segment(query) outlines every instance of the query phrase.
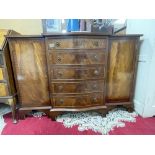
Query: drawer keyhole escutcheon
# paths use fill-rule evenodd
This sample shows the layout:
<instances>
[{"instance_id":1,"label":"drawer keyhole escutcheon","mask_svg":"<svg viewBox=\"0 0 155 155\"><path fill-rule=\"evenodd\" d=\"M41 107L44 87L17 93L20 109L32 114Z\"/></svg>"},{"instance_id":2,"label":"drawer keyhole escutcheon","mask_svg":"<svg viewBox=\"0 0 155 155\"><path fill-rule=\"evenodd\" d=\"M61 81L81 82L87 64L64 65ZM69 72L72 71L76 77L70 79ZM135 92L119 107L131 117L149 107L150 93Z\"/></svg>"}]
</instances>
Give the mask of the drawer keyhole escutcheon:
<instances>
[{"instance_id":1,"label":"drawer keyhole escutcheon","mask_svg":"<svg viewBox=\"0 0 155 155\"><path fill-rule=\"evenodd\" d=\"M60 77L64 74L60 71L58 73L59 78Z\"/></svg>"},{"instance_id":2,"label":"drawer keyhole escutcheon","mask_svg":"<svg viewBox=\"0 0 155 155\"><path fill-rule=\"evenodd\" d=\"M93 102L97 103L95 102L97 102L97 98L95 96L93 99Z\"/></svg>"},{"instance_id":3,"label":"drawer keyhole escutcheon","mask_svg":"<svg viewBox=\"0 0 155 155\"><path fill-rule=\"evenodd\" d=\"M56 47L60 47L60 43L58 42L56 42Z\"/></svg>"},{"instance_id":4,"label":"drawer keyhole escutcheon","mask_svg":"<svg viewBox=\"0 0 155 155\"><path fill-rule=\"evenodd\" d=\"M58 62L61 62L62 60L60 56L58 56L57 59Z\"/></svg>"},{"instance_id":5,"label":"drawer keyhole escutcheon","mask_svg":"<svg viewBox=\"0 0 155 155\"><path fill-rule=\"evenodd\" d=\"M93 45L94 43L94 47L95 45L97 48L98 44L98 41L94 41Z\"/></svg>"},{"instance_id":6,"label":"drawer keyhole escutcheon","mask_svg":"<svg viewBox=\"0 0 155 155\"><path fill-rule=\"evenodd\" d=\"M97 60L98 60L98 56L96 55L94 55L94 59Z\"/></svg>"}]
</instances>

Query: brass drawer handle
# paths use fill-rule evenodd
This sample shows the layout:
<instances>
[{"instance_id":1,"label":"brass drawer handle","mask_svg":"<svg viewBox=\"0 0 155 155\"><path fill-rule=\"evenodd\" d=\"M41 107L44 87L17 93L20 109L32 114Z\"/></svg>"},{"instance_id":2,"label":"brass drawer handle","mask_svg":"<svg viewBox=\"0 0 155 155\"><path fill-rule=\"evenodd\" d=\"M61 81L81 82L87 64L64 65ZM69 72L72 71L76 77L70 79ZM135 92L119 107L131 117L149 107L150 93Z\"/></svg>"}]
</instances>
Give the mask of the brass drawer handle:
<instances>
[{"instance_id":1,"label":"brass drawer handle","mask_svg":"<svg viewBox=\"0 0 155 155\"><path fill-rule=\"evenodd\" d=\"M57 59L58 62L61 62L62 60L60 56L58 56Z\"/></svg>"},{"instance_id":2,"label":"brass drawer handle","mask_svg":"<svg viewBox=\"0 0 155 155\"><path fill-rule=\"evenodd\" d=\"M97 47L99 45L98 41L94 41L93 44L93 45Z\"/></svg>"},{"instance_id":3,"label":"brass drawer handle","mask_svg":"<svg viewBox=\"0 0 155 155\"><path fill-rule=\"evenodd\" d=\"M60 47L60 43L58 42L55 43L56 47Z\"/></svg>"},{"instance_id":4,"label":"brass drawer handle","mask_svg":"<svg viewBox=\"0 0 155 155\"><path fill-rule=\"evenodd\" d=\"M95 70L94 73L95 75L99 75L99 71L97 70Z\"/></svg>"},{"instance_id":5,"label":"brass drawer handle","mask_svg":"<svg viewBox=\"0 0 155 155\"><path fill-rule=\"evenodd\" d=\"M59 78L60 77L64 74L60 71L58 73Z\"/></svg>"},{"instance_id":6,"label":"brass drawer handle","mask_svg":"<svg viewBox=\"0 0 155 155\"><path fill-rule=\"evenodd\" d=\"M95 60L98 60L98 56L96 55L94 55Z\"/></svg>"},{"instance_id":7,"label":"brass drawer handle","mask_svg":"<svg viewBox=\"0 0 155 155\"><path fill-rule=\"evenodd\" d=\"M93 99L93 102L97 102L97 98L95 96Z\"/></svg>"}]
</instances>

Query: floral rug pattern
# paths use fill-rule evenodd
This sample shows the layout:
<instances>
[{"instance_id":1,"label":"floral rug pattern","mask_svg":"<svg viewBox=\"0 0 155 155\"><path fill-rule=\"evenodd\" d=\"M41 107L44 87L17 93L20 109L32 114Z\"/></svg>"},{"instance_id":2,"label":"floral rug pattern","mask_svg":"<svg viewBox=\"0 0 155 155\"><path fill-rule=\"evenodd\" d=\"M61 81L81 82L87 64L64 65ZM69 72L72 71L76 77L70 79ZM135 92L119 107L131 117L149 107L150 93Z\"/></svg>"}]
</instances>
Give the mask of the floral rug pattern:
<instances>
[{"instance_id":1,"label":"floral rug pattern","mask_svg":"<svg viewBox=\"0 0 155 155\"><path fill-rule=\"evenodd\" d=\"M109 112L109 113L104 117L100 114L96 112L72 112L63 114L58 116L56 119L57 122L62 122L65 127L70 128L76 125L78 126L78 130L81 131L87 130L90 129L96 132L98 132L102 134L107 134L116 127L123 127L125 126L125 122L136 122L136 118L138 115L134 112L130 113L124 109L114 109L110 111Z\"/></svg>"},{"instance_id":2,"label":"floral rug pattern","mask_svg":"<svg viewBox=\"0 0 155 155\"><path fill-rule=\"evenodd\" d=\"M78 130L81 131L88 130L90 129L96 132L100 133L104 135L107 134L116 127L125 127L125 122L136 122L136 117L139 115L135 112L129 113L129 112L122 108L117 108L110 111L104 116L97 112L92 111L84 112L67 112L58 116L56 119L57 122L61 122L66 128L70 128L76 125L78 126ZM6 124L4 121L3 115L7 114L7 113L11 112L10 106L4 104L0 104L0 135L2 131ZM41 117L46 114L42 112L33 112L29 114L34 117Z\"/></svg>"}]
</instances>

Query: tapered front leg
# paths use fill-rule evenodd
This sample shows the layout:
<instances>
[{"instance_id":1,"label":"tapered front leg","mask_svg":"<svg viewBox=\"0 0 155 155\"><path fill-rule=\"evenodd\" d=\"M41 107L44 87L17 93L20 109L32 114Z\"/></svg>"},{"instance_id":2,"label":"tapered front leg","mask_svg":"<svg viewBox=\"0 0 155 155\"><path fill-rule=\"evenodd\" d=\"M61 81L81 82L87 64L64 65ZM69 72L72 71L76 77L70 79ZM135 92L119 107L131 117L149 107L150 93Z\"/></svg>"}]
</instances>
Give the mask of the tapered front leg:
<instances>
[{"instance_id":1,"label":"tapered front leg","mask_svg":"<svg viewBox=\"0 0 155 155\"><path fill-rule=\"evenodd\" d=\"M8 104L10 105L12 113L12 119L14 124L18 123L17 122L16 117L16 102L15 98L11 98L13 99L8 99Z\"/></svg>"}]
</instances>

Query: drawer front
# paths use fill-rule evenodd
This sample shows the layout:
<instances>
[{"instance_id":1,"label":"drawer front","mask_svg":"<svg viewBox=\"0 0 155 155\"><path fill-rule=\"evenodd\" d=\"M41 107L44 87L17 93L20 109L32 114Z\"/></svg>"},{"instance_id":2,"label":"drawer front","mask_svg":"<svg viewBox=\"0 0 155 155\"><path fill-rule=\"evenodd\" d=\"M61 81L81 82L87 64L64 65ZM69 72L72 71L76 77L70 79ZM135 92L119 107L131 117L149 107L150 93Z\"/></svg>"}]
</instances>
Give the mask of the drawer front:
<instances>
[{"instance_id":1,"label":"drawer front","mask_svg":"<svg viewBox=\"0 0 155 155\"><path fill-rule=\"evenodd\" d=\"M5 79L4 68L1 68L0 66L0 81L4 80Z\"/></svg>"},{"instance_id":2,"label":"drawer front","mask_svg":"<svg viewBox=\"0 0 155 155\"><path fill-rule=\"evenodd\" d=\"M56 51L50 52L49 56L50 60L53 64L83 64L81 65L89 64L87 65L92 64L105 64L105 52L101 51L90 51L86 50L88 51L73 52L61 51Z\"/></svg>"},{"instance_id":3,"label":"drawer front","mask_svg":"<svg viewBox=\"0 0 155 155\"><path fill-rule=\"evenodd\" d=\"M53 68L51 72L53 80L54 79L60 79L58 80L63 79L89 79L104 78L104 67L82 67L84 68L80 67L82 68L70 67L57 67Z\"/></svg>"},{"instance_id":4,"label":"drawer front","mask_svg":"<svg viewBox=\"0 0 155 155\"><path fill-rule=\"evenodd\" d=\"M52 88L52 92L55 93L85 93L100 92L102 91L103 93L104 89L104 82L103 80L93 81L92 80L90 81L74 82L52 82L51 86Z\"/></svg>"},{"instance_id":5,"label":"drawer front","mask_svg":"<svg viewBox=\"0 0 155 155\"><path fill-rule=\"evenodd\" d=\"M105 39L94 39L78 38L80 39L74 38L70 38L72 39L50 39L47 41L48 49L91 49L100 48L105 49L107 45L107 40Z\"/></svg>"},{"instance_id":6,"label":"drawer front","mask_svg":"<svg viewBox=\"0 0 155 155\"><path fill-rule=\"evenodd\" d=\"M0 83L0 95L1 97L8 96L9 92L8 94L8 88L6 83Z\"/></svg>"},{"instance_id":7,"label":"drawer front","mask_svg":"<svg viewBox=\"0 0 155 155\"><path fill-rule=\"evenodd\" d=\"M90 106L103 105L103 93L93 93L95 94L87 95L71 96L59 96L61 95L53 97L53 106L56 107L65 107L63 108L70 107L70 108L77 107L86 107Z\"/></svg>"}]
</instances>

